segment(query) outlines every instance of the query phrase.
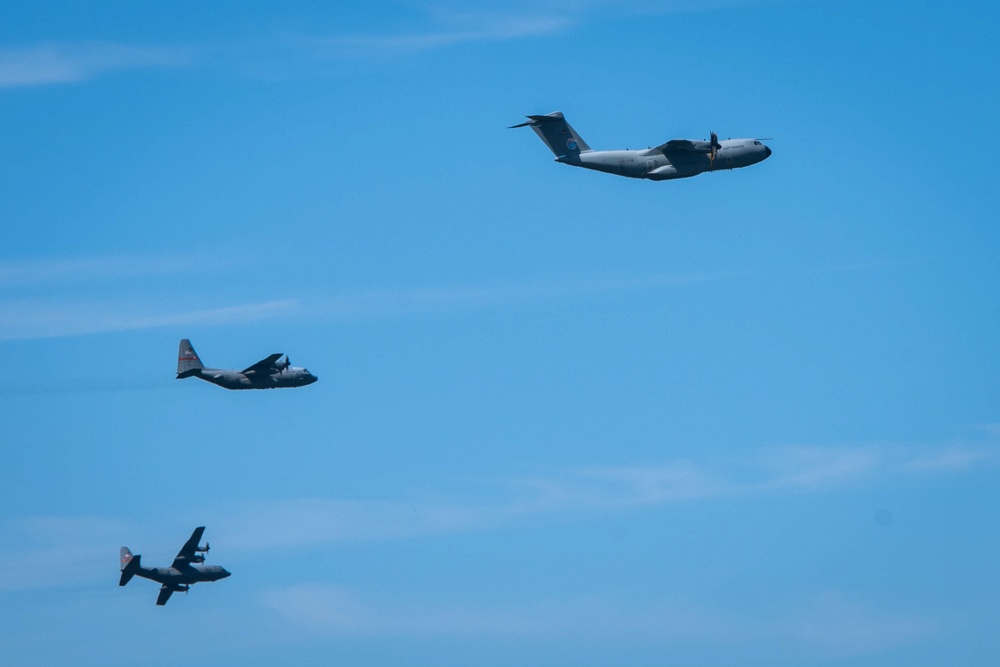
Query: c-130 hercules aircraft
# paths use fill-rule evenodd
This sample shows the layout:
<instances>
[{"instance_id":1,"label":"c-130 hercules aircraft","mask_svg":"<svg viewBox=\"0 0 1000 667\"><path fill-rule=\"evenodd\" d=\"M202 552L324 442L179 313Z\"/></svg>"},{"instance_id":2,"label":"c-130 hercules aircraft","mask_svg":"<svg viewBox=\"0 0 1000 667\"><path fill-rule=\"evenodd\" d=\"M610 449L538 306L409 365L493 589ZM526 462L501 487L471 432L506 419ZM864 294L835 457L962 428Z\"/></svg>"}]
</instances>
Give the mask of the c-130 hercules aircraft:
<instances>
[{"instance_id":1,"label":"c-130 hercules aircraft","mask_svg":"<svg viewBox=\"0 0 1000 667\"><path fill-rule=\"evenodd\" d=\"M205 559L204 553L209 551L211 545L199 546L199 542L205 530L204 526L195 528L191 536L178 553L170 567L146 568L141 566L141 555L133 555L128 547L123 546L120 553L121 567L120 586L125 586L135 575L161 583L161 588L156 604L163 607L174 592L187 592L192 584L200 582L211 582L228 577L232 574L219 565L201 565Z\"/></svg>"},{"instance_id":2,"label":"c-130 hercules aircraft","mask_svg":"<svg viewBox=\"0 0 1000 667\"><path fill-rule=\"evenodd\" d=\"M557 162L623 176L657 181L691 177L706 172L750 166L768 158L773 152L758 139L728 139L721 142L713 131L709 141L699 140L675 139L656 147L643 150L627 150L593 151L566 121L562 113L557 111L546 115L528 115L529 121L510 128L531 127L553 153Z\"/></svg>"},{"instance_id":3,"label":"c-130 hercules aircraft","mask_svg":"<svg viewBox=\"0 0 1000 667\"><path fill-rule=\"evenodd\" d=\"M273 354L241 371L209 368L204 366L188 339L181 339L179 346L177 372L177 379L196 377L231 390L250 389L265 389L306 386L315 382L319 379L303 367L291 367L288 356L281 353Z\"/></svg>"}]
</instances>

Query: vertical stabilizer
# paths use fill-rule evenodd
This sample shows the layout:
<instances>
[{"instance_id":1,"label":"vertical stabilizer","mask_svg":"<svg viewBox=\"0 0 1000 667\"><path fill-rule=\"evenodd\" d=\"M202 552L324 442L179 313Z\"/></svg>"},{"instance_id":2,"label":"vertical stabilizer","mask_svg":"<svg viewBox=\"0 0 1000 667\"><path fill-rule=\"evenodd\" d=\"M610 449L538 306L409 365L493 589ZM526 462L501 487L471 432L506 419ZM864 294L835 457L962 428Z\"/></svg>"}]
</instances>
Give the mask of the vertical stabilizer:
<instances>
[{"instance_id":1,"label":"vertical stabilizer","mask_svg":"<svg viewBox=\"0 0 1000 667\"><path fill-rule=\"evenodd\" d=\"M204 368L204 366L188 339L181 339L179 346L177 369L177 375L179 379L188 377L199 374L197 372Z\"/></svg>"},{"instance_id":2,"label":"vertical stabilizer","mask_svg":"<svg viewBox=\"0 0 1000 667\"><path fill-rule=\"evenodd\" d=\"M592 150L568 123L561 112L556 111L546 115L528 115L529 121L512 127L513 128L530 126L550 149L556 157L574 156Z\"/></svg>"},{"instance_id":3,"label":"vertical stabilizer","mask_svg":"<svg viewBox=\"0 0 1000 667\"><path fill-rule=\"evenodd\" d=\"M125 586L140 568L141 556L134 556L128 547L122 546L120 552L121 574L119 586Z\"/></svg>"}]
</instances>

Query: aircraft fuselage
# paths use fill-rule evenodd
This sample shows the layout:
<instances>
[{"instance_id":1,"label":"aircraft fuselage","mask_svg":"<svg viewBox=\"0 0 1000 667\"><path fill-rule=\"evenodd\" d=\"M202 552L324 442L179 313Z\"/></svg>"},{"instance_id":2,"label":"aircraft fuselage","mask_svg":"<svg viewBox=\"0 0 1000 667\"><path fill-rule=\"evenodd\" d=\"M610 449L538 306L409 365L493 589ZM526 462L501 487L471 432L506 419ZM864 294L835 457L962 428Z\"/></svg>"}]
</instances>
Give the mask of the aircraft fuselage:
<instances>
[{"instance_id":1,"label":"aircraft fuselage","mask_svg":"<svg viewBox=\"0 0 1000 667\"><path fill-rule=\"evenodd\" d=\"M657 181L691 177L705 172L736 169L759 163L771 155L771 150L756 139L729 139L722 141L713 161L707 153L684 151L664 152L658 149L631 150L586 151L577 154L565 155L556 158L556 162L623 176Z\"/></svg>"},{"instance_id":2,"label":"aircraft fuselage","mask_svg":"<svg viewBox=\"0 0 1000 667\"><path fill-rule=\"evenodd\" d=\"M203 368L189 373L194 376L225 388L233 390L252 389L265 389L306 386L317 381L317 377L313 375L303 368L294 367L268 374L245 374L236 370Z\"/></svg>"},{"instance_id":3,"label":"aircraft fuselage","mask_svg":"<svg viewBox=\"0 0 1000 667\"><path fill-rule=\"evenodd\" d=\"M135 576L155 581L162 584L171 585L188 585L201 582L210 582L225 578L231 575L225 568L215 565L189 565L182 568L168 567L140 568L135 572Z\"/></svg>"}]
</instances>

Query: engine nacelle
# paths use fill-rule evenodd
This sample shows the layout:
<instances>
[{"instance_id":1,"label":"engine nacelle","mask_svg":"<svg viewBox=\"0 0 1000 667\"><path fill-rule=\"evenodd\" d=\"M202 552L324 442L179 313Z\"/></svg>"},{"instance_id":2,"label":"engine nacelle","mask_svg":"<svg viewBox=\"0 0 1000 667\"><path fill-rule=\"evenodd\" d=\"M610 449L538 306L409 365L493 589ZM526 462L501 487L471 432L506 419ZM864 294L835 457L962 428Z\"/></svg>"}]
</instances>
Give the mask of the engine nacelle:
<instances>
[{"instance_id":1,"label":"engine nacelle","mask_svg":"<svg viewBox=\"0 0 1000 667\"><path fill-rule=\"evenodd\" d=\"M209 552L210 548L210 546L207 542L205 546L198 546L193 550L196 552L205 553Z\"/></svg>"},{"instance_id":2,"label":"engine nacelle","mask_svg":"<svg viewBox=\"0 0 1000 667\"><path fill-rule=\"evenodd\" d=\"M189 562L196 564L205 563L205 557L201 555L194 555L189 558Z\"/></svg>"}]
</instances>

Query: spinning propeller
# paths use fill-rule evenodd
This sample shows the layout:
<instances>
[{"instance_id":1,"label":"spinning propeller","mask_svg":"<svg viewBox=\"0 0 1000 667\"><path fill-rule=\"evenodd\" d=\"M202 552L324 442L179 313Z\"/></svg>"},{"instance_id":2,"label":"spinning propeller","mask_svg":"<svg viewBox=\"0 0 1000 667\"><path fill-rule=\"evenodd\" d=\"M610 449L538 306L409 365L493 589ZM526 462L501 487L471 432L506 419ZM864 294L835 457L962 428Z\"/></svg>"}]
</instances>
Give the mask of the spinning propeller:
<instances>
[{"instance_id":1,"label":"spinning propeller","mask_svg":"<svg viewBox=\"0 0 1000 667\"><path fill-rule=\"evenodd\" d=\"M709 155L710 163L710 167L714 167L714 161L717 155L718 149L721 149L721 145L718 140L717 134L714 132L710 132L710 150Z\"/></svg>"}]
</instances>

